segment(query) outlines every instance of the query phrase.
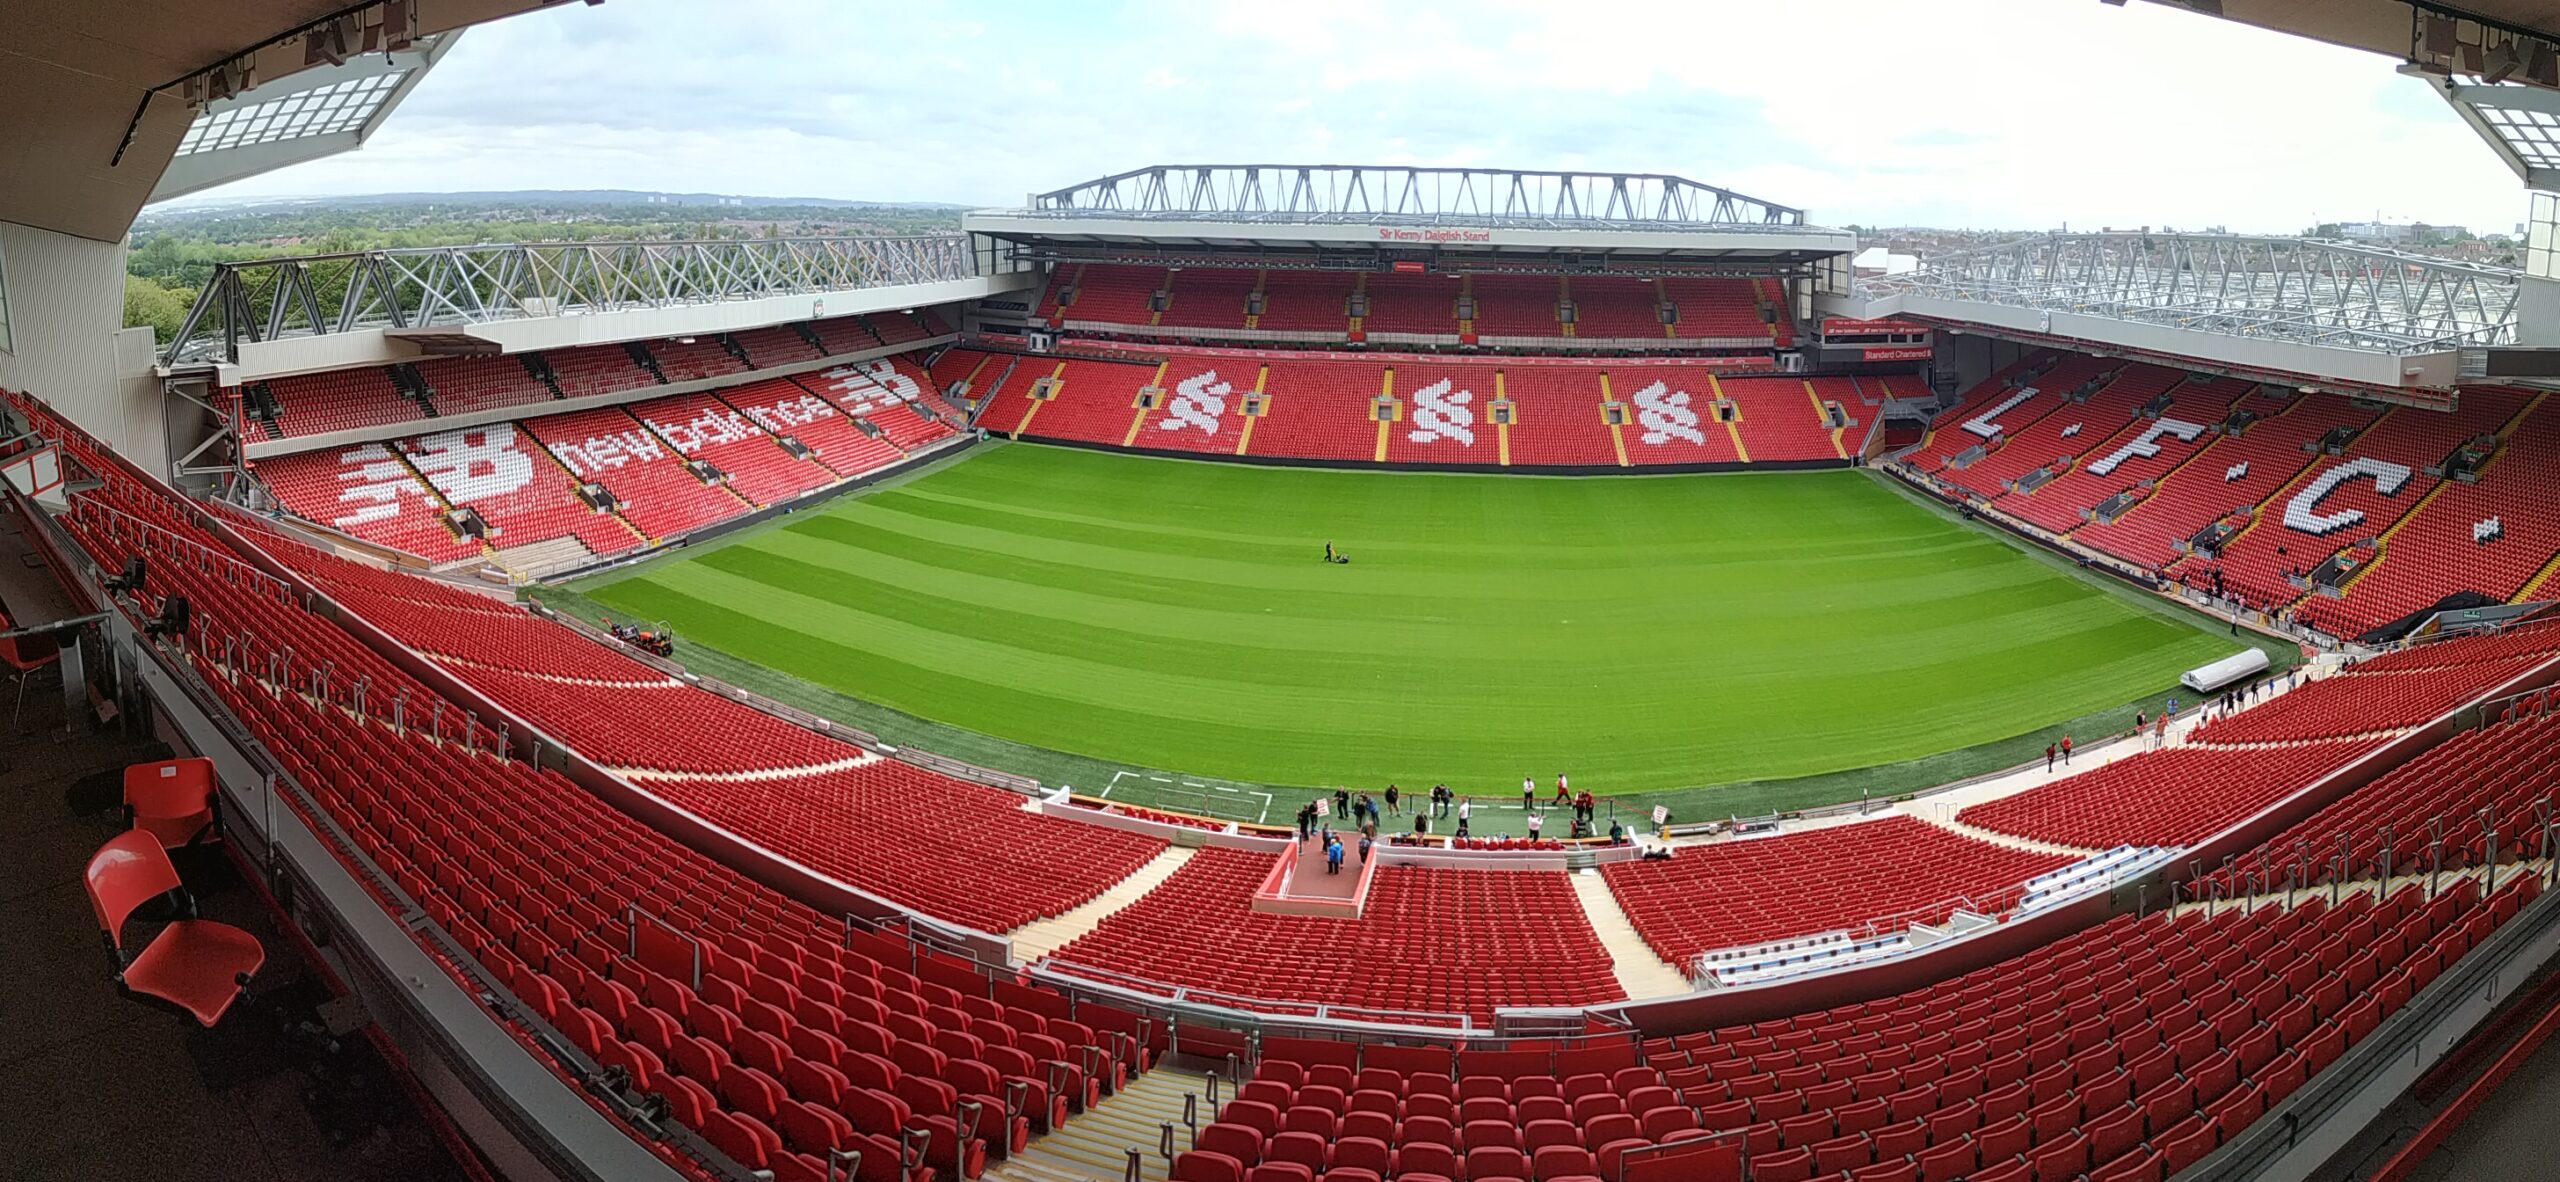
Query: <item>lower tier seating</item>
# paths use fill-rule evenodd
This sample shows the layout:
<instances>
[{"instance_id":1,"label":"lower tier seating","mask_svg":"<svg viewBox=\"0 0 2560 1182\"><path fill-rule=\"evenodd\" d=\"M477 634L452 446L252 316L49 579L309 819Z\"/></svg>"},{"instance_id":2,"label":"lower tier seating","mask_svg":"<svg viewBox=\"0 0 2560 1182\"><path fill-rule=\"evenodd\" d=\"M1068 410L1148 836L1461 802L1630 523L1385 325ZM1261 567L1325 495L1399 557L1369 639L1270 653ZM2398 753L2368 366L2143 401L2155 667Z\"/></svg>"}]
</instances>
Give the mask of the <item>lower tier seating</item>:
<instances>
[{"instance_id":1,"label":"lower tier seating","mask_svg":"<svg viewBox=\"0 0 2560 1182\"><path fill-rule=\"evenodd\" d=\"M2560 795L2560 713L2537 709L2460 734L2320 810L2246 855L2190 884L2194 898L2217 888L2226 894L2265 890L2296 879L2308 885L2478 865L2489 857L2492 833L2500 860L2546 857L2541 813Z\"/></svg>"},{"instance_id":2,"label":"lower tier seating","mask_svg":"<svg viewBox=\"0 0 2560 1182\"><path fill-rule=\"evenodd\" d=\"M1603 869L1607 884L1638 932L1663 960L1685 968L1703 951L1854 928L1889 919L1897 926L1942 921L1958 907L1992 915L2013 907L2026 880L2071 863L2074 857L2011 848L1980 841L1908 816L1895 815L1869 821L1683 847L1670 860L1618 862Z\"/></svg>"},{"instance_id":3,"label":"lower tier seating","mask_svg":"<svg viewBox=\"0 0 2560 1182\"><path fill-rule=\"evenodd\" d=\"M1251 911L1251 897L1273 866L1273 854L1205 847L1162 884L1056 953L1056 959L1162 982L1274 1002L1313 1002L1398 1011L1464 1012L1488 1023L1496 1007L1593 1004L1625 996L1568 880L1558 872L1381 867L1360 919L1276 915Z\"/></svg>"},{"instance_id":4,"label":"lower tier seating","mask_svg":"<svg viewBox=\"0 0 2560 1182\"><path fill-rule=\"evenodd\" d=\"M669 537L743 513L752 506L720 484L706 484L682 464L682 458L656 434L621 408L604 408L528 420L522 427L542 444L577 478L600 483L620 502L618 513L653 538Z\"/></svg>"},{"instance_id":5,"label":"lower tier seating","mask_svg":"<svg viewBox=\"0 0 2560 1182\"><path fill-rule=\"evenodd\" d=\"M294 514L356 538L414 553L436 563L479 556L481 546L454 533L443 517L444 506L393 449L377 443L348 448L305 452L255 462L254 471L280 503Z\"/></svg>"},{"instance_id":6,"label":"lower tier seating","mask_svg":"<svg viewBox=\"0 0 2560 1182\"><path fill-rule=\"evenodd\" d=\"M2077 775L1998 800L1971 806L1957 814L1962 823L2047 842L2093 850L2121 845L2172 847L2192 845L2304 788L2379 744L2380 739L2333 739L2260 747L2189 746L2140 753Z\"/></svg>"},{"instance_id":7,"label":"lower tier seating","mask_svg":"<svg viewBox=\"0 0 2560 1182\"><path fill-rule=\"evenodd\" d=\"M2285 742L2394 731L2432 720L2546 660L2546 656L2528 654L2439 668L2384 672L2360 672L2319 680L2264 703L2209 722L2190 734L2193 741L2213 743L2252 743Z\"/></svg>"}]
</instances>

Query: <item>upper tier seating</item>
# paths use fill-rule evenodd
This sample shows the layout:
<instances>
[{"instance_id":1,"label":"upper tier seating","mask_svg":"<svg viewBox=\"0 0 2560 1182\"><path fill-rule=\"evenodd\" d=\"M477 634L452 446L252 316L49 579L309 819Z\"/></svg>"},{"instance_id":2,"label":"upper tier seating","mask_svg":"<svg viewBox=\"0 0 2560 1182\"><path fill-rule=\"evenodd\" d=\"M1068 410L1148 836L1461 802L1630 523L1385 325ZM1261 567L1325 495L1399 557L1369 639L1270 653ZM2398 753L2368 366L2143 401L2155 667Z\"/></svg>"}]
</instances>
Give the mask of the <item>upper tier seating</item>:
<instances>
[{"instance_id":1,"label":"upper tier seating","mask_svg":"<svg viewBox=\"0 0 2560 1182\"><path fill-rule=\"evenodd\" d=\"M820 339L826 356L836 356L864 351L881 347L882 342L876 333L859 317L838 317L825 320L809 322L809 326Z\"/></svg>"},{"instance_id":2,"label":"upper tier seating","mask_svg":"<svg viewBox=\"0 0 2560 1182\"><path fill-rule=\"evenodd\" d=\"M1571 277L1569 286L1576 313L1573 334L1577 339L1653 343L1672 339L1661 319L1660 307L1663 297L1660 282L1649 278L1586 275Z\"/></svg>"},{"instance_id":3,"label":"upper tier seating","mask_svg":"<svg viewBox=\"0 0 2560 1182\"><path fill-rule=\"evenodd\" d=\"M550 386L527 370L523 356L494 356L490 357L432 357L415 362L415 369L430 391L430 400L440 416L454 416L473 412L537 404L556 397Z\"/></svg>"},{"instance_id":4,"label":"upper tier seating","mask_svg":"<svg viewBox=\"0 0 2560 1182\"><path fill-rule=\"evenodd\" d=\"M1543 341L1563 336L1565 331L1557 316L1562 290L1556 275L1507 275L1496 273L1477 273L1467 277L1465 284L1474 301L1473 329L1480 339L1505 338L1532 338Z\"/></svg>"},{"instance_id":5,"label":"upper tier seating","mask_svg":"<svg viewBox=\"0 0 2560 1182\"><path fill-rule=\"evenodd\" d=\"M914 313L908 312L869 313L863 319L884 344L895 346L919 343L943 334L943 330L928 325Z\"/></svg>"},{"instance_id":6,"label":"upper tier seating","mask_svg":"<svg viewBox=\"0 0 2560 1182\"><path fill-rule=\"evenodd\" d=\"M2414 885L2382 901L2360 892L2342 901L2114 919L2006 961L1900 995L1646 1043L1646 1066L1612 1066L1603 1047L1577 1052L1565 1078L1500 1052L1370 1049L1348 1065L1332 1044L1286 1040L1171 1171L1176 1182L1292 1178L1331 1168L1326 1177L1579 1178L1741 1182L1744 1155L1759 1182L1844 1178L1851 1182L2161 1181L2227 1142L2366 1037L2460 957L2539 895L2540 877L2520 874L2489 899L2468 879L2431 901ZM1670 1161L1639 1152L1700 1131L1736 1133Z\"/></svg>"},{"instance_id":7,"label":"upper tier seating","mask_svg":"<svg viewBox=\"0 0 2560 1182\"><path fill-rule=\"evenodd\" d=\"M1272 270L1263 273L1264 311L1256 320L1256 327L1264 331L1315 334L1327 339L1340 339L1348 330L1347 301L1358 275L1335 272Z\"/></svg>"},{"instance_id":8,"label":"upper tier seating","mask_svg":"<svg viewBox=\"0 0 2560 1182\"><path fill-rule=\"evenodd\" d=\"M572 399L635 390L661 384L656 377L642 368L621 345L599 345L552 351L545 355L553 369L556 381L564 397Z\"/></svg>"},{"instance_id":9,"label":"upper tier seating","mask_svg":"<svg viewBox=\"0 0 2560 1182\"><path fill-rule=\"evenodd\" d=\"M391 449L377 442L350 448L305 452L255 462L254 470L285 507L297 515L366 541L405 550L438 563L479 556L481 547L455 534L442 517L444 506Z\"/></svg>"},{"instance_id":10,"label":"upper tier seating","mask_svg":"<svg viewBox=\"0 0 2560 1182\"><path fill-rule=\"evenodd\" d=\"M728 405L715 393L703 392L655 400L629 408L655 433L687 457L711 462L729 476L731 489L759 505L770 505L832 482L836 475L820 463L794 456L748 415Z\"/></svg>"},{"instance_id":11,"label":"upper tier seating","mask_svg":"<svg viewBox=\"0 0 2560 1182\"><path fill-rule=\"evenodd\" d=\"M784 325L751 329L731 334L733 340L746 351L755 368L765 368L797 362L818 360L826 355L798 330L800 326Z\"/></svg>"},{"instance_id":12,"label":"upper tier seating","mask_svg":"<svg viewBox=\"0 0 2560 1182\"><path fill-rule=\"evenodd\" d=\"M1752 281L1739 279L1670 278L1660 281L1664 295L1677 309L1678 321L1673 327L1677 339L1762 348L1785 344L1775 326L1763 319L1760 310L1761 295Z\"/></svg>"},{"instance_id":13,"label":"upper tier seating","mask_svg":"<svg viewBox=\"0 0 2560 1182\"><path fill-rule=\"evenodd\" d=\"M404 421L425 416L425 409L401 392L386 367L364 368L273 378L266 383L278 404L274 422L284 436L305 436Z\"/></svg>"},{"instance_id":14,"label":"upper tier seating","mask_svg":"<svg viewBox=\"0 0 2560 1182\"><path fill-rule=\"evenodd\" d=\"M1561 872L1380 867L1360 919L1277 915L1251 911L1250 900L1273 865L1273 854L1205 847L1162 884L1056 953L1056 959L1154 980L1275 1002L1322 1002L1387 1010L1464 1012L1488 1022L1495 1007L1590 1004L1622 998L1611 964Z\"/></svg>"},{"instance_id":15,"label":"upper tier seating","mask_svg":"<svg viewBox=\"0 0 2560 1182\"><path fill-rule=\"evenodd\" d=\"M621 408L604 408L529 420L522 427L545 446L577 478L601 483L620 503L619 514L655 539L672 536L745 512L747 504L723 486L703 484L658 436Z\"/></svg>"},{"instance_id":16,"label":"upper tier seating","mask_svg":"<svg viewBox=\"0 0 2560 1182\"><path fill-rule=\"evenodd\" d=\"M1687 966L1703 951L1841 930L1890 919L1895 926L1944 920L1958 906L1989 915L2014 906L2024 881L2073 862L2073 857L2012 848L1980 841L1908 816L1893 815L1874 820L1684 847L1671 860L1615 862L1602 870L1609 886L1636 929L1660 957L1676 966Z\"/></svg>"},{"instance_id":17,"label":"upper tier seating","mask_svg":"<svg viewBox=\"0 0 2560 1182\"><path fill-rule=\"evenodd\" d=\"M2188 746L2140 753L2019 794L1965 808L1957 816L1962 823L2086 850L2123 845L2181 847L2196 843L2305 788L2377 746L2379 739L2335 739L2267 747Z\"/></svg>"},{"instance_id":18,"label":"upper tier seating","mask_svg":"<svg viewBox=\"0 0 2560 1182\"><path fill-rule=\"evenodd\" d=\"M1155 292L1164 287L1171 276L1165 268L1095 264L1075 267L1073 303L1065 308L1063 315L1068 322L1090 322L1102 326L1145 326L1155 323L1156 314L1151 305Z\"/></svg>"},{"instance_id":19,"label":"upper tier seating","mask_svg":"<svg viewBox=\"0 0 2560 1182\"><path fill-rule=\"evenodd\" d=\"M1416 342L1453 342L1459 333L1456 311L1460 282L1456 275L1377 272L1367 274L1362 290L1366 292L1368 311L1361 321L1362 331L1373 341L1409 338Z\"/></svg>"},{"instance_id":20,"label":"upper tier seating","mask_svg":"<svg viewBox=\"0 0 2560 1182\"><path fill-rule=\"evenodd\" d=\"M693 381L747 372L749 366L728 352L713 335L691 338L670 338L648 342L648 348L669 383Z\"/></svg>"},{"instance_id":21,"label":"upper tier seating","mask_svg":"<svg viewBox=\"0 0 2560 1182\"><path fill-rule=\"evenodd\" d=\"M1235 330L1246 326L1248 298L1259 280L1254 270L1217 267L1197 267L1178 270L1170 274L1170 303L1160 319L1161 324L1178 327Z\"/></svg>"}]
</instances>

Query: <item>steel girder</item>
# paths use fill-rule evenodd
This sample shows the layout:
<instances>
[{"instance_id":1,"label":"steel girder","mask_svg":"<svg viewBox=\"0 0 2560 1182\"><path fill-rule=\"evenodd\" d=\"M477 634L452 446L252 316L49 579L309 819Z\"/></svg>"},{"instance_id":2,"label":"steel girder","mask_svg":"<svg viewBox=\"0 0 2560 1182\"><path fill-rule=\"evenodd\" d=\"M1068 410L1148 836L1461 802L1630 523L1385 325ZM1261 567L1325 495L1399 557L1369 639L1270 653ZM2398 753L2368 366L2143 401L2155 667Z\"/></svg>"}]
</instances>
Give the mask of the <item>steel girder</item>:
<instances>
[{"instance_id":1,"label":"steel girder","mask_svg":"<svg viewBox=\"0 0 2560 1182\"><path fill-rule=\"evenodd\" d=\"M1559 228L1804 227L1805 212L1671 175L1391 166L1249 164L1152 166L1033 196L1031 214L1053 216L1109 216L1137 219L1195 219L1278 223L1449 224Z\"/></svg>"},{"instance_id":2,"label":"steel girder","mask_svg":"<svg viewBox=\"0 0 2560 1182\"><path fill-rule=\"evenodd\" d=\"M507 244L394 249L229 263L219 266L163 355L162 364L237 360L241 343L382 328L420 328L547 316L578 315L948 281L976 275L965 235L829 237L689 241Z\"/></svg>"},{"instance_id":3,"label":"steel girder","mask_svg":"<svg viewBox=\"0 0 2560 1182\"><path fill-rule=\"evenodd\" d=\"M2031 237L1923 260L1913 272L1860 281L1861 295L1913 295L2096 316L2246 337L2404 355L2512 343L2520 273L2379 248L2315 239L2172 233L2075 233Z\"/></svg>"}]
</instances>

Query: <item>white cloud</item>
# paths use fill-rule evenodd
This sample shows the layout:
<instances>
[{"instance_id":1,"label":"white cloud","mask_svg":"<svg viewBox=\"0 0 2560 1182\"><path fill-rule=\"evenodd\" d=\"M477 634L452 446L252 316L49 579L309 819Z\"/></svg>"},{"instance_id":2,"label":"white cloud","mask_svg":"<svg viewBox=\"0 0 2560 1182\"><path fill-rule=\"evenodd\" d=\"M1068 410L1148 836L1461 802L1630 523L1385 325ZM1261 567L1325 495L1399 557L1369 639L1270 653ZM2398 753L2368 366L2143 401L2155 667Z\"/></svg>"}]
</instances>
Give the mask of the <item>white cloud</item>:
<instances>
[{"instance_id":1,"label":"white cloud","mask_svg":"<svg viewBox=\"0 0 2560 1182\"><path fill-rule=\"evenodd\" d=\"M2014 227L2167 225L2277 231L2374 214L2503 229L2523 213L2522 190L2451 111L2384 59L2153 6L2022 0L1618 0L1376 4L1361 0L1218 4L879 6L803 0L622 0L543 11L473 31L364 152L244 182L230 193L327 193L510 188L625 188L991 203L1148 163L1290 161L1474 164L1674 172L1812 210L1817 221Z\"/></svg>"}]
</instances>

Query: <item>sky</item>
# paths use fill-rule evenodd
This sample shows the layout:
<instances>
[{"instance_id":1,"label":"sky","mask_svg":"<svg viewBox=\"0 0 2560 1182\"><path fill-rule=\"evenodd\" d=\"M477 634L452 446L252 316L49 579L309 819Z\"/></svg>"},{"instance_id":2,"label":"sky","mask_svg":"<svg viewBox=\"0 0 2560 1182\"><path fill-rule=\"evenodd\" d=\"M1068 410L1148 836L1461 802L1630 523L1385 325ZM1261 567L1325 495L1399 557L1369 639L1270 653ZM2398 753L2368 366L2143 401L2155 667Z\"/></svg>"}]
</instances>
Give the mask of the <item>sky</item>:
<instances>
[{"instance_id":1,"label":"sky","mask_svg":"<svg viewBox=\"0 0 2560 1182\"><path fill-rule=\"evenodd\" d=\"M852 0L616 0L559 6L472 30L363 150L218 189L217 197L530 189L625 189L1018 206L1029 193L1159 163L1373 163L1674 173L1808 211L1817 224L2029 229L2158 226L2292 233L2323 222L2384 217L2505 232L2526 213L2522 186L2424 83L2396 75L2390 60L2148 4L2068 0L1477 0L1365 0L890 3Z\"/></svg>"}]
</instances>

